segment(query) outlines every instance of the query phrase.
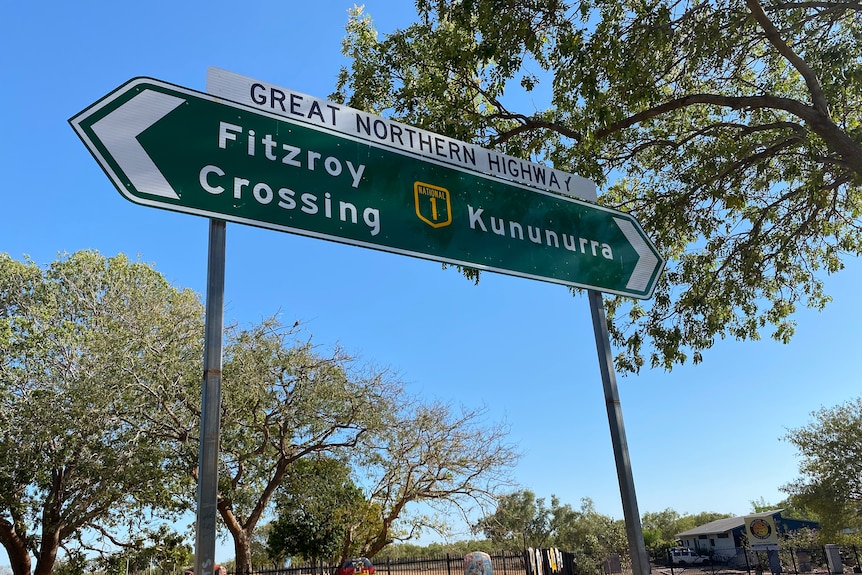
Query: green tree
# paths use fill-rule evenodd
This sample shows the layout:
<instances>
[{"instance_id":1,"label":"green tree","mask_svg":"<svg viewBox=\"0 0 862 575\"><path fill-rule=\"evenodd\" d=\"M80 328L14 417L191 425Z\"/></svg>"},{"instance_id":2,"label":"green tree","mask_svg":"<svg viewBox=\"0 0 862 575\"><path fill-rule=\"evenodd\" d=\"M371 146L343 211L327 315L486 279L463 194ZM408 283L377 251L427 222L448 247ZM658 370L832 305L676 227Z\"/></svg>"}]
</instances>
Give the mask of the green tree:
<instances>
[{"instance_id":1,"label":"green tree","mask_svg":"<svg viewBox=\"0 0 862 575\"><path fill-rule=\"evenodd\" d=\"M166 524L162 524L155 530L149 529L145 530L143 542L140 549L130 555L130 572L144 571L149 572L153 569L164 575L179 573L187 566L192 564L194 555L191 546L187 544L184 536L174 531Z\"/></svg>"},{"instance_id":2,"label":"green tree","mask_svg":"<svg viewBox=\"0 0 862 575\"><path fill-rule=\"evenodd\" d=\"M51 575L83 575L88 572L87 568L88 564L86 556L79 550L74 550L66 556L56 561Z\"/></svg>"},{"instance_id":3,"label":"green tree","mask_svg":"<svg viewBox=\"0 0 862 575\"><path fill-rule=\"evenodd\" d=\"M361 366L338 347L325 354L307 341L295 341L296 329L286 327L273 318L247 328L232 325L226 329L222 388L219 478L217 507L221 518L234 543L235 569L241 572L252 570L251 542L260 521L272 507L273 497L293 465L303 458L315 454L340 453L343 449L356 447L361 437L381 427L381 416L401 394L401 382L389 372ZM184 385L142 390L142 400L150 403L145 433L174 445L172 466L192 478L197 479L200 392L201 382L198 377ZM193 502L194 490L184 493L187 504Z\"/></svg>"},{"instance_id":4,"label":"green tree","mask_svg":"<svg viewBox=\"0 0 862 575\"><path fill-rule=\"evenodd\" d=\"M657 558L665 556L668 549L676 544L678 534L711 522L720 519L732 517L733 515L713 512L703 512L692 515L687 514L681 515L675 510L668 508L660 512L648 512L643 514L642 525L646 546L652 556Z\"/></svg>"},{"instance_id":5,"label":"green tree","mask_svg":"<svg viewBox=\"0 0 862 575\"><path fill-rule=\"evenodd\" d=\"M687 514L680 517L677 526L677 533L690 530L716 520L733 517L732 514L713 512L702 512L692 515Z\"/></svg>"},{"instance_id":6,"label":"green tree","mask_svg":"<svg viewBox=\"0 0 862 575\"><path fill-rule=\"evenodd\" d=\"M296 462L291 468L275 496L275 509L278 517L270 526L267 545L270 558L283 560L287 557L298 556L313 563L322 560L333 561L340 558L346 531L353 522L353 517L362 512L364 500L362 492L353 482L350 476L351 468L342 461L333 458L309 457Z\"/></svg>"},{"instance_id":7,"label":"green tree","mask_svg":"<svg viewBox=\"0 0 862 575\"><path fill-rule=\"evenodd\" d=\"M652 557L657 558L665 556L667 550L675 544L676 534L682 531L679 526L681 515L673 509L667 508L660 512L650 512L644 513L641 520L645 546Z\"/></svg>"},{"instance_id":8,"label":"green tree","mask_svg":"<svg viewBox=\"0 0 862 575\"><path fill-rule=\"evenodd\" d=\"M624 522L599 513L595 509L591 498L583 498L579 509L574 509L568 504L562 505L557 497L552 496L551 509L551 525L554 535L554 545L559 548L569 550L573 553L577 573L584 575L601 574L603 562L611 554L619 554L624 563L628 555L628 545Z\"/></svg>"},{"instance_id":9,"label":"green tree","mask_svg":"<svg viewBox=\"0 0 862 575\"><path fill-rule=\"evenodd\" d=\"M286 556L273 556L268 546L270 532L273 524L270 522L256 529L252 536L250 543L250 551L252 564L261 570L276 569L283 567L287 558ZM235 561L229 566L227 561L221 563L229 571L235 571Z\"/></svg>"},{"instance_id":10,"label":"green tree","mask_svg":"<svg viewBox=\"0 0 862 575\"><path fill-rule=\"evenodd\" d=\"M506 428L482 423L480 410L466 410L459 414L442 404L424 405L406 394L398 377L390 371L362 365L338 347L324 353L308 341L299 340L296 326L288 328L273 318L244 329L234 325L226 330L223 376L218 511L234 543L236 569L243 572L252 568L251 543L259 523L273 507L273 498L293 467L305 458L318 455L339 456L347 452L365 496L361 511L351 516L341 554L357 552L372 556L395 538L408 539L429 523L422 515L411 515L406 508L415 502L427 502L431 506L458 505L470 500L480 500L498 485L502 472L516 461L516 453L503 443ZM189 383L168 388L141 389L142 401L150 404L143 432L174 445L174 457L168 465L196 479L200 386L199 376ZM185 501L191 505L193 491L186 492Z\"/></svg>"},{"instance_id":11,"label":"green tree","mask_svg":"<svg viewBox=\"0 0 862 575\"><path fill-rule=\"evenodd\" d=\"M500 548L517 551L530 547L539 548L546 547L551 533L550 526L550 514L542 498L537 498L531 490L522 490L499 497L495 512L474 524L473 531L482 533Z\"/></svg>"},{"instance_id":12,"label":"green tree","mask_svg":"<svg viewBox=\"0 0 862 575\"><path fill-rule=\"evenodd\" d=\"M751 507L753 513L758 513L773 510L778 508L778 506L773 505L766 501L764 497L760 497L758 500L754 500L750 501Z\"/></svg>"},{"instance_id":13,"label":"green tree","mask_svg":"<svg viewBox=\"0 0 862 575\"><path fill-rule=\"evenodd\" d=\"M59 548L64 545L74 558L76 541L83 530L112 535L110 540L122 542L122 528L136 532L152 510L173 510L172 496L181 480L162 464L167 457L162 443L150 441L129 416L137 409L131 391L137 387L176 386L201 359L202 308L194 292L175 289L152 267L118 256L108 259L95 252L85 251L64 256L43 269L31 261L19 262L0 254L0 541L9 555L13 575L30 575L34 555L36 575L49 575L54 569Z\"/></svg>"},{"instance_id":14,"label":"green tree","mask_svg":"<svg viewBox=\"0 0 862 575\"><path fill-rule=\"evenodd\" d=\"M804 426L792 429L783 438L796 447L800 456L799 468L800 478L782 488L790 494L793 501L798 501L802 507L815 513L820 521L824 536L830 537L838 535L842 529L862 527L862 398L857 398L830 408L822 407L811 414L814 420Z\"/></svg>"},{"instance_id":15,"label":"green tree","mask_svg":"<svg viewBox=\"0 0 862 575\"><path fill-rule=\"evenodd\" d=\"M771 504L761 497L757 500L751 501L752 512L757 513L778 509L782 510L782 517L806 520L819 521L818 517L810 510L804 507L798 498L791 496L775 504Z\"/></svg>"},{"instance_id":16,"label":"green tree","mask_svg":"<svg viewBox=\"0 0 862 575\"><path fill-rule=\"evenodd\" d=\"M409 543L399 543L388 546L375 556L375 562L380 564L385 560L390 560L425 558L434 559L449 554L455 556L462 556L474 551L478 551L493 554L500 551L500 547L488 539L479 540L460 540L452 542L437 542L422 546Z\"/></svg>"},{"instance_id":17,"label":"green tree","mask_svg":"<svg viewBox=\"0 0 862 575\"><path fill-rule=\"evenodd\" d=\"M128 575L157 572L166 575L173 575L181 572L193 563L193 551L184 536L163 523L155 529L145 528L135 538L124 545L122 550L111 554L100 553L98 557L90 561L90 571L103 571L107 574Z\"/></svg>"},{"instance_id":18,"label":"green tree","mask_svg":"<svg viewBox=\"0 0 862 575\"><path fill-rule=\"evenodd\" d=\"M343 51L352 61L342 72L334 99L427 129L583 175L602 186L601 203L633 213L670 262L650 303L610 297L606 302L619 370L638 371L645 363L667 369L690 360L697 363L718 338L759 339L764 332L785 343L794 334L793 314L801 303L820 310L828 301L820 275L842 269L842 255L862 252L860 224L862 56L860 5L850 1L717 0L710 2L619 0L418 0L418 22L379 39L369 17L356 10L348 23Z\"/></svg>"}]
</instances>

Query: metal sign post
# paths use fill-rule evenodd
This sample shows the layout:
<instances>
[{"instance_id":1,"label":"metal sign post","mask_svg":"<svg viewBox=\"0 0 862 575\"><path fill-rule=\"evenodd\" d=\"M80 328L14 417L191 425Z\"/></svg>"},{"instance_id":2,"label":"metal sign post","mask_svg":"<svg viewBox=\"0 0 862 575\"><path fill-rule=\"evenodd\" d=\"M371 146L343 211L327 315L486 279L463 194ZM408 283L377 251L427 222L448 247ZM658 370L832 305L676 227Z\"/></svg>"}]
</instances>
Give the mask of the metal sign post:
<instances>
[{"instance_id":1,"label":"metal sign post","mask_svg":"<svg viewBox=\"0 0 862 575\"><path fill-rule=\"evenodd\" d=\"M200 440L195 553L194 575L213 575L215 559L218 480L218 459L220 428L220 406L223 356L222 352L223 328L226 225L224 221L212 219L210 223L206 300L205 309L205 339Z\"/></svg>"},{"instance_id":2,"label":"metal sign post","mask_svg":"<svg viewBox=\"0 0 862 575\"><path fill-rule=\"evenodd\" d=\"M616 382L606 318L601 293L588 289L588 295L604 392L621 496L632 567L634 575L647 575L650 571L641 525L623 420L622 412Z\"/></svg>"}]
</instances>

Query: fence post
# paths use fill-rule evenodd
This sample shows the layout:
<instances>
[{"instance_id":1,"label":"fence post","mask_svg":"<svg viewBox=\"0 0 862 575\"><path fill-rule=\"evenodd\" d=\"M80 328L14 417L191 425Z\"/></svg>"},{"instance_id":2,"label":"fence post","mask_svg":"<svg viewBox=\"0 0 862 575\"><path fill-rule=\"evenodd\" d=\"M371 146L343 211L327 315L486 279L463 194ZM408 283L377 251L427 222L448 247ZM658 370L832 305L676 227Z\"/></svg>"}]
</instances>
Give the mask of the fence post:
<instances>
[{"instance_id":1,"label":"fence post","mask_svg":"<svg viewBox=\"0 0 862 575\"><path fill-rule=\"evenodd\" d=\"M450 554L446 552L446 563L447 575L451 575L451 573Z\"/></svg>"}]
</instances>

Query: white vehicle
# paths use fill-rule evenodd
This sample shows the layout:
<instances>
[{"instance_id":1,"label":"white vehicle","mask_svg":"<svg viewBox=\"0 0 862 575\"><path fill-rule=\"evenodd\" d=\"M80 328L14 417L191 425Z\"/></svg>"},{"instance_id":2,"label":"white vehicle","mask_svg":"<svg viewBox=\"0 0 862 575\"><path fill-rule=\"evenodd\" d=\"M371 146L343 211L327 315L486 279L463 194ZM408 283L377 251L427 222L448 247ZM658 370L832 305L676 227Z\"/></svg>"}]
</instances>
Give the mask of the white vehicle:
<instances>
[{"instance_id":1,"label":"white vehicle","mask_svg":"<svg viewBox=\"0 0 862 575\"><path fill-rule=\"evenodd\" d=\"M670 549L670 553L672 564L676 565L683 564L690 565L697 564L701 564L708 560L708 557L700 555L694 550L682 547L675 547Z\"/></svg>"}]
</instances>

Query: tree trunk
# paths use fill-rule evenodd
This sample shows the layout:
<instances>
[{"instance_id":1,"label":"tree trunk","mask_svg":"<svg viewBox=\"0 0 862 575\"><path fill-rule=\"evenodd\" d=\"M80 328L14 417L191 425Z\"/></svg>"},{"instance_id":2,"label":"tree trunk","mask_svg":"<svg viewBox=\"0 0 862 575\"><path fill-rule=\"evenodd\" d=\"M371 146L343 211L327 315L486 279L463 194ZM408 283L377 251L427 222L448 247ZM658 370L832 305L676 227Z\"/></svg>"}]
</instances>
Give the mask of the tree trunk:
<instances>
[{"instance_id":1,"label":"tree trunk","mask_svg":"<svg viewBox=\"0 0 862 575\"><path fill-rule=\"evenodd\" d=\"M10 561L13 575L30 575L31 567L31 559L24 540L15 530L11 524L5 521L0 521L0 542L6 551Z\"/></svg>"},{"instance_id":2,"label":"tree trunk","mask_svg":"<svg viewBox=\"0 0 862 575\"><path fill-rule=\"evenodd\" d=\"M251 573L252 567L250 545L250 541L242 529L239 536L234 535L235 561L235 567L237 575L242 575L247 573Z\"/></svg>"},{"instance_id":3,"label":"tree trunk","mask_svg":"<svg viewBox=\"0 0 862 575\"><path fill-rule=\"evenodd\" d=\"M7 547L7 553L9 556L13 575L30 575L31 569L31 560L29 554L25 548L21 553L16 550L13 554Z\"/></svg>"},{"instance_id":4,"label":"tree trunk","mask_svg":"<svg viewBox=\"0 0 862 575\"><path fill-rule=\"evenodd\" d=\"M235 552L235 572L239 575L244 575L251 572L252 568L251 559L250 538L246 529L240 523L237 517L229 506L224 500L220 500L217 505L220 514L233 539Z\"/></svg>"},{"instance_id":5,"label":"tree trunk","mask_svg":"<svg viewBox=\"0 0 862 575\"><path fill-rule=\"evenodd\" d=\"M56 563L57 554L60 542L60 535L59 530L56 526L48 525L43 525L41 542L35 568L33 575L51 575Z\"/></svg>"}]
</instances>

